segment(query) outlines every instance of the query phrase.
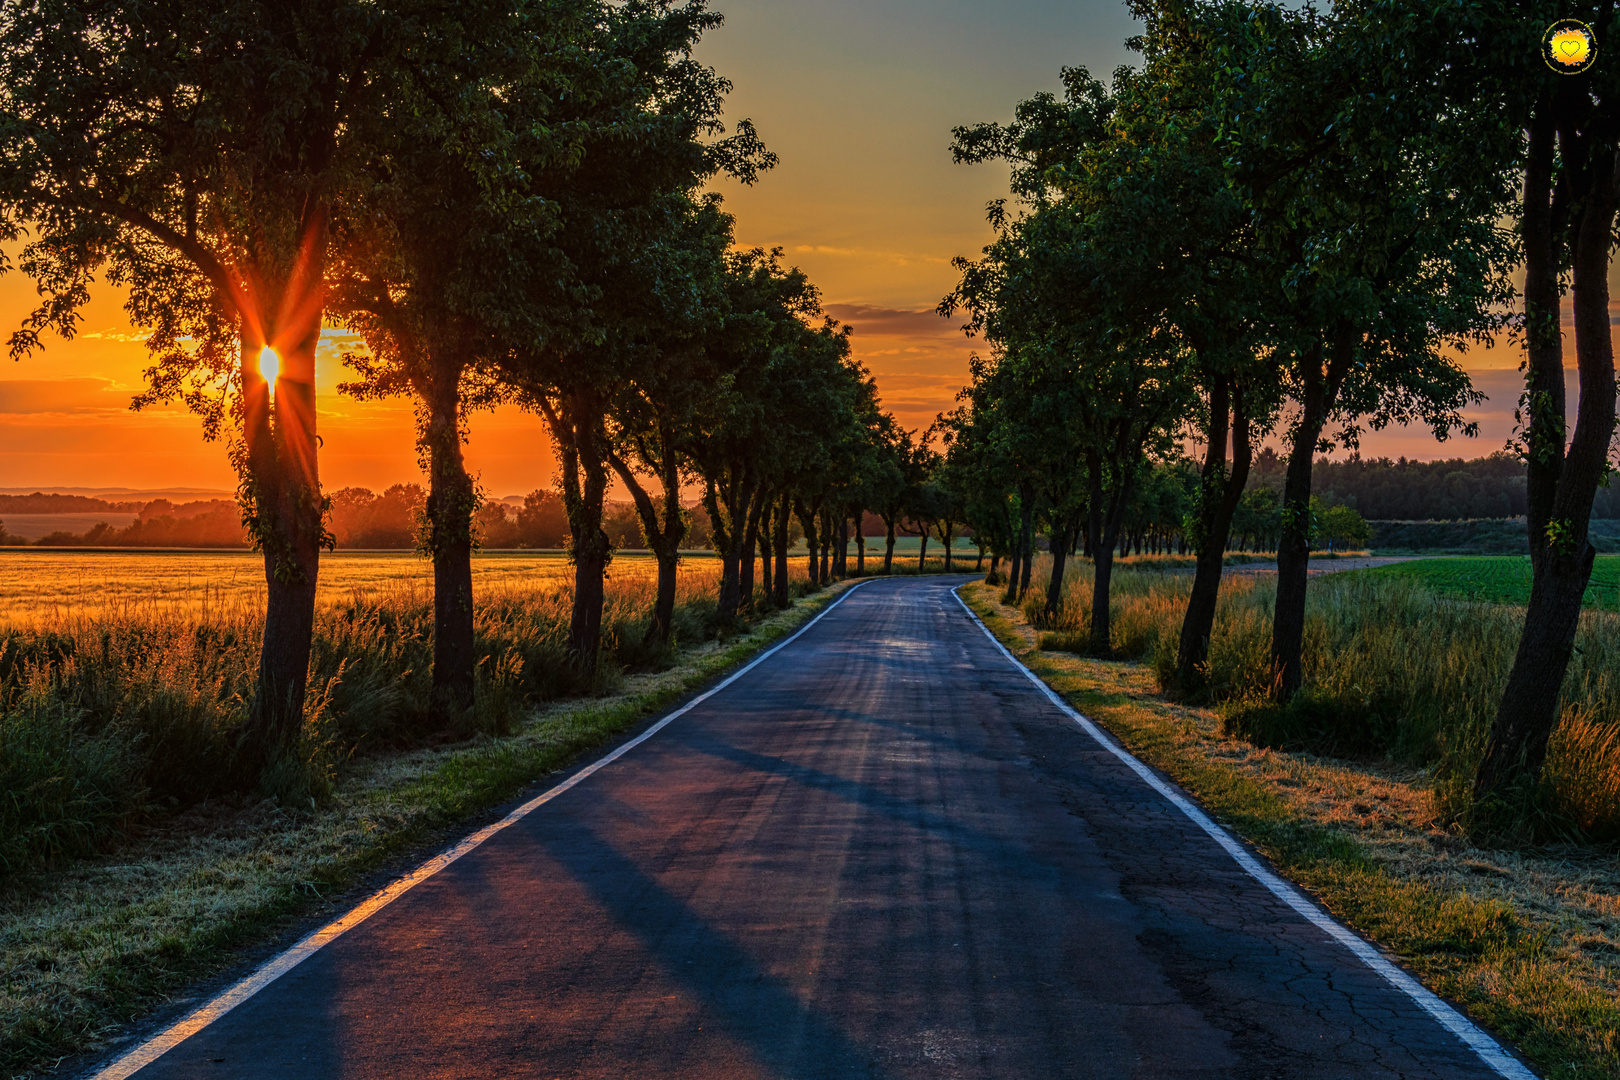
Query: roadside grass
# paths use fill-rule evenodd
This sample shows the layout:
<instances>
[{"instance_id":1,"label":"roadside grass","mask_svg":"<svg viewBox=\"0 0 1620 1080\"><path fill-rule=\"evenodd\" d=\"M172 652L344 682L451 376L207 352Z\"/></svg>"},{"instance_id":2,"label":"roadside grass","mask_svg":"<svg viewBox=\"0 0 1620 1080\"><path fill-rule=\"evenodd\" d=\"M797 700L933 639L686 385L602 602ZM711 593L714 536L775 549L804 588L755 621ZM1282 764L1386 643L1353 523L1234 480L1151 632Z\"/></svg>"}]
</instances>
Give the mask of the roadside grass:
<instances>
[{"instance_id":1,"label":"roadside grass","mask_svg":"<svg viewBox=\"0 0 1620 1080\"><path fill-rule=\"evenodd\" d=\"M1471 780L1513 659L1523 608L1438 595L1416 579L1355 570L1315 578L1308 593L1304 656L1304 691L1285 707L1270 701L1268 675L1275 577L1231 573L1223 580L1201 700L1214 706L1229 734L1276 749L1390 760L1429 771L1439 813L1445 821L1467 823L1471 810ZM1526 805L1520 842L1620 842L1620 615L1602 611L1583 612L1564 690L1561 722L1552 739L1542 785ZM1163 687L1171 684L1181 625L1191 587L1191 575L1126 568L1115 574L1111 594L1112 658L1149 663ZM1089 652L1091 579L1088 567L1066 574L1061 610L1053 617L1044 612L1048 562L1040 561L1020 610L1048 652Z\"/></svg>"},{"instance_id":2,"label":"roadside grass","mask_svg":"<svg viewBox=\"0 0 1620 1080\"><path fill-rule=\"evenodd\" d=\"M1046 651L1023 611L1000 603L1000 590L975 582L961 593L999 639L1078 709L1105 727L1132 752L1169 775L1224 824L1249 841L1337 917L1400 957L1424 983L1521 1050L1539 1072L1557 1080L1620 1076L1620 869L1608 849L1574 845L1513 850L1475 848L1437 812L1430 772L1390 761L1354 761L1263 747L1233 735L1217 710L1172 703L1160 695L1150 666Z\"/></svg>"},{"instance_id":3,"label":"roadside grass","mask_svg":"<svg viewBox=\"0 0 1620 1080\"><path fill-rule=\"evenodd\" d=\"M141 822L244 787L236 771L236 732L243 727L255 685L263 614L243 604L227 605L197 619L164 602L120 602L48 622L0 627L0 873L92 853ZM296 804L320 802L354 760L417 745L512 733L526 708L556 700L609 693L626 673L669 667L680 646L700 643L723 632L717 620L718 563L709 561L678 579L672 647L643 644L654 599L654 582L642 575L610 580L604 608L603 655L596 671L579 676L565 661L572 591L554 582L485 581L474 614L476 706L467 713L444 717L430 706L433 610L430 595L409 578L391 589L358 589L328 599L317 615L309 672L310 695L300 757L267 793Z\"/></svg>"},{"instance_id":4,"label":"roadside grass","mask_svg":"<svg viewBox=\"0 0 1620 1080\"><path fill-rule=\"evenodd\" d=\"M1504 555L1427 558L1375 568L1366 572L1377 577L1412 580L1438 595L1490 603L1523 606L1528 603L1531 584L1531 569L1528 557ZM1599 555L1595 562L1592 579L1583 600L1585 608L1609 611L1620 611L1620 555Z\"/></svg>"},{"instance_id":5,"label":"roadside grass","mask_svg":"<svg viewBox=\"0 0 1620 1080\"><path fill-rule=\"evenodd\" d=\"M71 796L130 775L146 744L135 737L107 750L121 719L97 727L65 709L59 656L54 684L47 664L22 690L51 706L7 707L0 773L20 760L74 781L55 805L58 841L44 864L35 852L0 877L0 1076L27 1075L114 1039L122 1026L163 1003L182 1004L187 986L229 970L250 949L335 906L373 874L413 858L465 828L469 819L521 793L802 625L841 591L842 585L809 596L739 633L721 638L699 632L712 583L682 585L683 649L627 672L611 662L593 686L558 689L590 695L557 702L521 690L526 668L512 659L493 665L482 688L501 722L473 726L452 740L379 735L334 761L324 798L302 802L213 793L183 802L176 795L154 800L150 786L124 792L132 801L75 845L59 842L101 808L75 804ZM341 631L359 633L376 648L370 665L336 665L342 679L315 680L314 732L354 731L353 724L371 723L394 694L406 694L425 634L384 625L401 609L357 606L359 631L339 615L339 632L326 638L332 655L342 652ZM191 687L192 700L240 706L240 693L220 697L214 675L198 676L196 657L166 652L189 637L257 642L253 625L148 627L145 654L157 668L137 679L127 663L102 682L117 687ZM480 619L521 620L566 613L566 597L517 592L481 601ZM608 652L636 647L643 588L627 583L608 610ZM172 727L212 732L223 720L208 708L168 710ZM351 728L331 719L347 686ZM61 768L63 738L78 761L79 774ZM72 677L91 679L96 665L87 664ZM138 629L126 626L106 631L114 639Z\"/></svg>"}]
</instances>

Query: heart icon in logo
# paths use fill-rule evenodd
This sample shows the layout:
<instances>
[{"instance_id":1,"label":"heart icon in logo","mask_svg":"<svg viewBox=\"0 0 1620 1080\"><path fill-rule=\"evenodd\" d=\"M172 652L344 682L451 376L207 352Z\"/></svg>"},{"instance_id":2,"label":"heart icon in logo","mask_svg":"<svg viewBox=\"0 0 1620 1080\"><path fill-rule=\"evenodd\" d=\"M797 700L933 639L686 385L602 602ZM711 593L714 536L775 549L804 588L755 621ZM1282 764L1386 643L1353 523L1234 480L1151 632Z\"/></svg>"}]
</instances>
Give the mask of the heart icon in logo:
<instances>
[{"instance_id":1,"label":"heart icon in logo","mask_svg":"<svg viewBox=\"0 0 1620 1080\"><path fill-rule=\"evenodd\" d=\"M1578 73L1590 67L1595 57L1595 42L1589 30L1573 20L1567 20L1550 28L1543 38L1544 56L1550 66L1557 70L1568 73Z\"/></svg>"}]
</instances>

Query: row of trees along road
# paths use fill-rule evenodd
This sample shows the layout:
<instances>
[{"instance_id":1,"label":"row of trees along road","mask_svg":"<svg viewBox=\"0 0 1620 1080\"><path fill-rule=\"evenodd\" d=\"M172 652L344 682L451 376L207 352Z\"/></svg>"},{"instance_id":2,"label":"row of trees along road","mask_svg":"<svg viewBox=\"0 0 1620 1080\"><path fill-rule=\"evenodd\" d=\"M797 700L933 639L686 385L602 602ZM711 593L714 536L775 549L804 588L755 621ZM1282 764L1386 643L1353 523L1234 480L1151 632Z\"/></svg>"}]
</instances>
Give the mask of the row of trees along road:
<instances>
[{"instance_id":1,"label":"row of trees along road","mask_svg":"<svg viewBox=\"0 0 1620 1080\"><path fill-rule=\"evenodd\" d=\"M1510 806L1541 769L1594 552L1586 537L1594 493L1607 474L1616 403L1606 278L1617 198L1617 91L1612 60L1578 76L1553 73L1540 57L1540 33L1558 17L1583 18L1606 41L1611 5L1432 0L1344 0L1328 9L1228 0L1138 0L1140 66L1118 70L1107 85L1076 68L1063 72L1063 91L1020 102L1012 122L957 129L957 160L1010 162L1015 205L991 204L995 240L977 261L959 260L960 284L940 305L989 344L958 409L941 420L973 528L1013 561L1015 593L1028 586L1032 532L1045 528L1055 555L1054 586L1077 529L1096 558L1092 648L1107 652L1109 576L1123 509L1152 460L1191 439L1206 449L1187 535L1199 556L1173 680L1182 693L1200 689L1227 543L1260 439L1274 433L1286 448L1271 666L1276 696L1285 701L1300 690L1314 458L1389 423L1424 423L1441 439L1468 428L1460 411L1478 397L1456 360L1461 348L1506 330L1524 342L1528 356L1519 450L1526 460L1534 584L1521 643L1475 783L1477 813ZM1572 292L1580 395L1574 432L1566 431L1560 323L1564 292ZM1522 315L1510 277L1524 269Z\"/></svg>"},{"instance_id":2,"label":"row of trees along road","mask_svg":"<svg viewBox=\"0 0 1620 1080\"><path fill-rule=\"evenodd\" d=\"M324 324L357 330L367 349L343 358L355 378L340 389L359 398L405 396L416 406L419 456L428 475L424 538L435 572L434 707L447 718L473 705L476 677L470 561L481 494L462 457L470 411L513 400L543 416L554 439L576 573L568 662L585 681L597 670L608 541L603 502L613 474L629 488L659 567L658 604L649 637L669 638L677 551L688 529L678 493L700 484L724 567L719 616L733 619L753 602L756 548L768 594L785 604L790 513L810 536L812 579L826 579L830 540L862 506L893 507L904 497L917 447L879 408L871 379L850 357L847 331L822 316L815 287L769 252L733 252L731 221L704 185L721 174L750 184L775 162L746 120L727 133L719 120L728 82L691 56L698 39L721 21L701 0L474 0L450 5L402 0L161 0L145 3L4 2L0 15L0 235L22 248L17 266L37 282L43 299L9 341L14 359L36 352L46 331L72 337L96 276L127 290L130 319L149 331L153 363L137 406L182 399L230 449L245 525L263 554L268 593L258 689L241 742L241 782L255 784L294 753L301 728L321 550L332 545L319 478L314 376L317 344Z\"/></svg>"}]
</instances>

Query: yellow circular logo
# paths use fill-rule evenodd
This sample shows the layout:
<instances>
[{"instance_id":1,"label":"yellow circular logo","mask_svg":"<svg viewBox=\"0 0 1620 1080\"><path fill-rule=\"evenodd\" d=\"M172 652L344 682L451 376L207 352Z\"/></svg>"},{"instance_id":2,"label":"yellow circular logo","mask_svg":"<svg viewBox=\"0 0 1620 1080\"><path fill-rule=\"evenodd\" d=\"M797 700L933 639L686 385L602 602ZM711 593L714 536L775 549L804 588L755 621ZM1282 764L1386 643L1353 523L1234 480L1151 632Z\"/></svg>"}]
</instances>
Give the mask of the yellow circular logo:
<instances>
[{"instance_id":1,"label":"yellow circular logo","mask_svg":"<svg viewBox=\"0 0 1620 1080\"><path fill-rule=\"evenodd\" d=\"M1596 58L1597 44L1595 36L1587 25L1576 20L1567 19L1558 21L1548 28L1542 39L1542 55L1549 68L1561 74L1580 74L1590 69Z\"/></svg>"}]
</instances>

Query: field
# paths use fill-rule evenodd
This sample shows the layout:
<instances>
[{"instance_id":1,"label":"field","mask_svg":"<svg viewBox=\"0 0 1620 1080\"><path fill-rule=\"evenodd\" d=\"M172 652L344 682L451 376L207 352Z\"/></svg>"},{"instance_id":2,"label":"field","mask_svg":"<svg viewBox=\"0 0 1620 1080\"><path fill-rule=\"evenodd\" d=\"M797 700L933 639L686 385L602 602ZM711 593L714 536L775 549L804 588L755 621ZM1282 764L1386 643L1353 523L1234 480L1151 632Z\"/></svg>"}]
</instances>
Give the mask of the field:
<instances>
[{"instance_id":1,"label":"field","mask_svg":"<svg viewBox=\"0 0 1620 1080\"><path fill-rule=\"evenodd\" d=\"M263 559L252 552L107 549L44 549L0 548L0 626L49 626L64 620L107 614L173 614L202 619L258 609L264 601ZM319 567L322 605L345 605L397 594L426 600L432 597L432 567L429 559L410 551L339 551L324 553ZM476 553L473 562L475 596L492 598L511 593L571 586L572 567L563 553L555 551L493 551ZM656 564L649 552L627 550L616 554L609 568L610 585L652 581L656 576ZM712 551L683 552L680 571L682 581L716 575L719 563ZM896 541L897 570L914 569L920 541L914 537ZM884 542L868 537L868 570L880 570ZM958 558L972 558L977 550L960 539L952 548ZM803 542L790 559L795 574L803 575ZM929 546L931 568L944 551L936 541Z\"/></svg>"},{"instance_id":2,"label":"field","mask_svg":"<svg viewBox=\"0 0 1620 1080\"><path fill-rule=\"evenodd\" d=\"M11 549L0 549L0 626L44 626L68 619L105 614L165 613L200 619L260 608L265 592L262 558L253 552ZM431 599L432 562L413 552L324 552L319 566L322 605L347 604L392 594ZM559 552L488 552L475 555L473 565L475 596L486 597L571 585L571 564ZM646 553L624 552L616 556L609 569L610 583L648 582L656 577L656 562ZM710 553L683 554L682 578L717 573L718 563Z\"/></svg>"},{"instance_id":3,"label":"field","mask_svg":"<svg viewBox=\"0 0 1620 1080\"><path fill-rule=\"evenodd\" d=\"M1522 606L1528 603L1532 570L1527 556L1467 556L1422 559L1382 567L1365 572L1378 578L1410 581L1438 595L1482 602ZM1584 602L1586 608L1607 611L1620 611L1620 555L1601 555L1597 559Z\"/></svg>"}]
</instances>

